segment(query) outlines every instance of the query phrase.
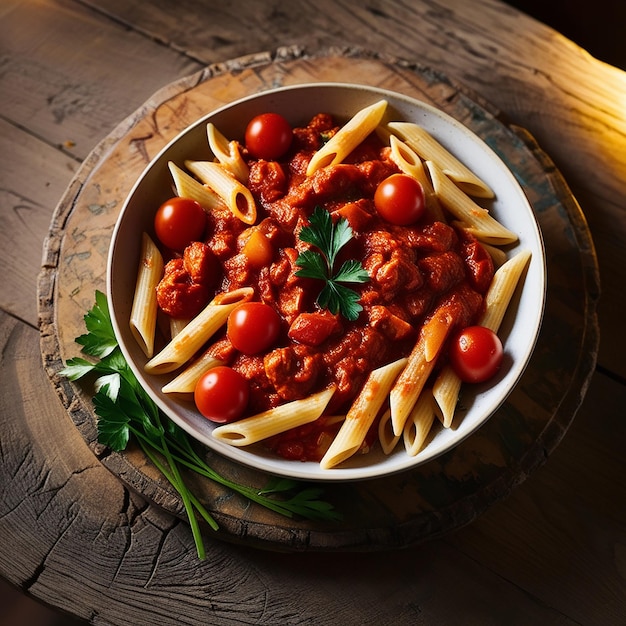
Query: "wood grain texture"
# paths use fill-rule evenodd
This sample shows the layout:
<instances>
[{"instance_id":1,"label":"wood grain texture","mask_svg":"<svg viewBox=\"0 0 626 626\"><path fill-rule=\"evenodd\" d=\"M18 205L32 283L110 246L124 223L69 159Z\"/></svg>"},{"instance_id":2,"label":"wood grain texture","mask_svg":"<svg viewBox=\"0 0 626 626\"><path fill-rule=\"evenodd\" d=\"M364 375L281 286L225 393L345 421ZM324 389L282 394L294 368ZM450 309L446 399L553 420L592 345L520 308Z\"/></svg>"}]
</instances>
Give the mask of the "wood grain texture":
<instances>
[{"instance_id":1,"label":"wood grain texture","mask_svg":"<svg viewBox=\"0 0 626 626\"><path fill-rule=\"evenodd\" d=\"M563 142L567 142L567 126L575 123L586 140L574 161L580 169L586 157L618 140L624 141L623 104L624 74L610 66L596 63L587 53L544 25L507 7L490 2L457 4L452 12L446 2L428 0L414 3L378 2L375 6L357 2L324 0L313 4L262 2L254 6L239 0L213 8L217 19L197 28L210 4L190 2L175 6L167 2L145 3L117 1L106 3L106 12L125 23L138 25L152 36L165 41L205 64L210 64L249 53L246 43L254 39L258 50L297 44L310 50L334 46L358 46L398 57L417 60L424 65L436 68L470 87L531 132L559 165L561 160L572 164ZM618 153L610 165L609 178L618 189L623 189L623 175L626 170L626 156ZM508 77L497 84L488 80L483 73L487 67ZM497 44L484 35L504 28L507 36ZM612 124L604 127L598 123L596 102ZM572 80L572 74L580 76L580 81ZM558 125L551 123L557 116L560 121ZM562 167L567 178L569 167Z\"/></svg>"},{"instance_id":2,"label":"wood grain texture","mask_svg":"<svg viewBox=\"0 0 626 626\"><path fill-rule=\"evenodd\" d=\"M371 6L353 0L279 3L275 0L251 3L245 1L172 3L162 0L152 3L92 0L87 4L64 0L9 0L3 6L0 37L6 60L0 79L0 89L5 96L2 115L18 127L27 126L52 145L81 158L160 87L203 66L286 45L298 45L312 51L325 47L358 47L416 61L439 70L478 93L520 127L527 129L559 168L580 203L596 242L605 294L618 294L626 280L625 264L619 262L626 242L626 128L623 116L626 88L624 72L598 61L555 31L508 6L489 0L472 3L426 0L409 4L382 0ZM624 333L601 343L600 365L625 378ZM620 328L622 313L606 297L599 304L600 325L606 329ZM44 35L46 27L60 35L65 47ZM3 152L0 164L10 157Z\"/></svg>"},{"instance_id":3,"label":"wood grain texture","mask_svg":"<svg viewBox=\"0 0 626 626\"><path fill-rule=\"evenodd\" d=\"M626 434L622 406L626 399L623 386L604 376L596 376L574 423L546 465L539 469L523 488L515 490L507 500L491 508L478 522L451 536L448 541L471 558L479 558L497 568L503 576L550 606L561 616L567 615L580 624L620 624L623 618L625 597L623 539L626 526L626 507L611 505L614 493L626 493L626 482L621 444ZM577 581L595 571L594 580L582 592ZM537 546L543 546L530 561L522 556L524 551L534 552ZM598 461L598 450L602 450L602 462Z\"/></svg>"},{"instance_id":4,"label":"wood grain texture","mask_svg":"<svg viewBox=\"0 0 626 626\"><path fill-rule=\"evenodd\" d=\"M33 596L95 624L310 624L445 624L463 616L464 623L487 624L518 623L554 624L617 623L624 611L622 542L626 512L612 508L608 485L623 486L623 476L613 483L622 465L621 442L624 428L617 415L626 398L625 388L606 378L596 378L578 418L549 462L504 501L490 508L474 523L443 539L391 554L267 553L206 538L210 557L199 563L187 525L131 493L95 459L56 399L39 366L38 333L0 313L0 340L3 376L0 380L1 480L3 489L0 531L10 551L0 550L0 569L5 577ZM595 465L597 446L612 460L603 471L608 489L598 488L597 474L590 471ZM598 427L593 407L609 396L614 413ZM25 403L18 403L10 390L18 385Z\"/></svg>"},{"instance_id":5,"label":"wood grain texture","mask_svg":"<svg viewBox=\"0 0 626 626\"><path fill-rule=\"evenodd\" d=\"M626 469L623 451L626 365L622 313L625 276L625 73L597 61L551 29L494 0L422 0L413 3L322 0L314 5L300 1L152 2L106 0L5 0L0 6L0 265L4 274L0 292L0 574L30 596L94 624L191 623L333 623L400 624L619 624L626 613L625 514L622 499ZM340 51L358 47L434 67L492 103L515 127L527 129L561 172L580 203L596 245L604 289L598 310L602 334L598 371L569 431L545 464L472 523L441 539L393 554L267 553L216 541L208 535L210 560L198 564L187 524L131 492L95 458L41 369L40 336L36 329L36 274L52 211L77 168L93 148L160 88L205 66L294 43L311 53L334 45ZM586 389L573 387L569 395L575 405Z\"/></svg>"},{"instance_id":6,"label":"wood grain texture","mask_svg":"<svg viewBox=\"0 0 626 626\"><path fill-rule=\"evenodd\" d=\"M522 129L510 129L497 120L497 111L484 108L460 87L430 69L355 51L339 56L332 51L311 56L297 49L281 49L274 55L261 54L234 60L225 66L213 66L161 90L91 155L57 209L50 234L50 245L40 286L43 354L50 372L83 436L108 468L148 499L180 516L182 504L137 451L119 454L101 450L96 441L95 417L87 396L91 390L60 381L57 373L63 362L77 354L74 338L83 332L83 313L91 307L95 288L104 289L104 272L112 227L129 189L152 156L172 137L205 112L243 96L277 86L324 80L365 82L388 87L436 105L474 130L502 156L520 180L541 224L546 245L550 289L542 332L531 364L515 392L494 418L453 452L414 470L394 477L325 489L331 501L351 504L340 509L346 518L341 524L333 525L288 520L237 501L208 481L194 480L195 489L220 523L222 536L234 541L292 550L373 549L409 546L467 523L534 470L561 439L580 403L594 367L597 349L596 301L598 293L597 270L590 238L577 206L553 165ZM234 481L262 485L264 478L206 451L205 455Z\"/></svg>"},{"instance_id":7,"label":"wood grain texture","mask_svg":"<svg viewBox=\"0 0 626 626\"><path fill-rule=\"evenodd\" d=\"M146 97L164 84L199 69L199 64L166 47L157 45L113 20L102 20L98 14L81 3L62 0L49 2L40 0L9 0L3 3L0 30L5 59L0 85L3 95L3 116L19 126L28 127L30 132L82 159L86 157L99 139L103 138L117 123L142 104Z\"/></svg>"},{"instance_id":8,"label":"wood grain texture","mask_svg":"<svg viewBox=\"0 0 626 626\"><path fill-rule=\"evenodd\" d=\"M0 266L8 268L14 265L13 259L18 256L23 260L3 276L2 295L3 309L22 319L33 326L37 325L37 312L36 299L32 297L36 290L36 279L41 263L41 253L24 255L24 251L40 250L49 228L51 212L77 168L77 163L40 140L24 133L0 119L0 152L2 156L3 178L8 182L0 187ZM22 184L17 183L23 178Z\"/></svg>"}]
</instances>

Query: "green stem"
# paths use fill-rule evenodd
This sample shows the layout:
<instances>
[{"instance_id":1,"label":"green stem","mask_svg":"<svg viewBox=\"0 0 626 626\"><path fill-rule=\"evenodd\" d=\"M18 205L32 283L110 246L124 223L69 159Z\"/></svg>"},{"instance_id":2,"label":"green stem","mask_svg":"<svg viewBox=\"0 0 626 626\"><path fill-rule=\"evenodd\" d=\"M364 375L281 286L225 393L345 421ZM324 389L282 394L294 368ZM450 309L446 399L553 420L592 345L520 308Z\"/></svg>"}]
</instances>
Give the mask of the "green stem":
<instances>
[{"instance_id":1,"label":"green stem","mask_svg":"<svg viewBox=\"0 0 626 626\"><path fill-rule=\"evenodd\" d=\"M262 495L256 489L238 484L218 474L213 470L200 458L186 440L187 447L183 447L175 441L170 444L188 458L175 456L179 462L195 472L212 480L267 508L290 518L293 518L293 512L286 506L282 503Z\"/></svg>"},{"instance_id":2,"label":"green stem","mask_svg":"<svg viewBox=\"0 0 626 626\"><path fill-rule=\"evenodd\" d=\"M206 477L238 493L251 501L255 502L268 509L283 515L289 518L293 518L293 511L287 506L279 501L264 496L255 489L241 485L223 477L210 468L197 454L186 439L184 447L176 440L169 440L167 444L177 451L181 454L171 454L173 460L190 469L198 474ZM159 447L153 442L149 441L145 436L140 433L136 433L138 437L142 438L150 443L151 446L165 456L165 450Z\"/></svg>"},{"instance_id":3,"label":"green stem","mask_svg":"<svg viewBox=\"0 0 626 626\"><path fill-rule=\"evenodd\" d=\"M187 490L191 502L202 517L209 525L215 531L219 530L219 525L204 506L191 491ZM164 465L160 463L158 457L154 456L150 450L145 448L142 443L142 448L147 455L164 475L164 476L169 482L173 482L175 480ZM159 448L152 446L152 448L158 452L161 452Z\"/></svg>"},{"instance_id":4,"label":"green stem","mask_svg":"<svg viewBox=\"0 0 626 626\"><path fill-rule=\"evenodd\" d=\"M199 559L204 560L206 556L203 542L197 518L194 513L194 508L190 497L190 493L183 481L177 466L162 437L164 449L159 449L140 433L133 429L130 430L137 436L141 447L144 452L172 485L181 496L188 517ZM156 449L164 455L171 471L160 461L150 448ZM204 510L202 515L211 525L215 531L217 528L217 523L211 517L206 510L202 507Z\"/></svg>"}]
</instances>

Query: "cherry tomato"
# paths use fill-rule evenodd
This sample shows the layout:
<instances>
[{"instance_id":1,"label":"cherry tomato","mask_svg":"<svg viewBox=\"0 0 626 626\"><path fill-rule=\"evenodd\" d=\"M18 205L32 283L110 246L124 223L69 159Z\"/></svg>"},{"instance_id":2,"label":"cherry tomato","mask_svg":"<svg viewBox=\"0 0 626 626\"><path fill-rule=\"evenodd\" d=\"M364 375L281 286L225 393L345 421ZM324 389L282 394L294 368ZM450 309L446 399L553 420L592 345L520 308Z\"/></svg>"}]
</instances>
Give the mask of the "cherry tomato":
<instances>
[{"instance_id":1,"label":"cherry tomato","mask_svg":"<svg viewBox=\"0 0 626 626\"><path fill-rule=\"evenodd\" d=\"M162 244L173 250L181 251L191 242L200 240L204 233L207 219L205 211L199 203L189 198L174 197L162 204L156 212L154 223L156 235Z\"/></svg>"},{"instance_id":2,"label":"cherry tomato","mask_svg":"<svg viewBox=\"0 0 626 626\"><path fill-rule=\"evenodd\" d=\"M197 382L194 393L194 398L196 406L202 415L213 422L222 423L228 423L240 419L247 407L249 396L249 383L240 373L227 366L218 366L207 371Z\"/></svg>"},{"instance_id":3,"label":"cherry tomato","mask_svg":"<svg viewBox=\"0 0 626 626\"><path fill-rule=\"evenodd\" d=\"M227 335L233 346L242 353L249 355L256 354L267 349L277 340L281 327L281 318L274 308L267 304L260 302L245 302L234 309L230 314L227 321Z\"/></svg>"},{"instance_id":4,"label":"cherry tomato","mask_svg":"<svg viewBox=\"0 0 626 626\"><path fill-rule=\"evenodd\" d=\"M476 383L483 382L494 376L500 368L503 358L503 347L499 338L491 329L481 326L469 326L456 334L450 346L449 354L451 364L455 372L463 382Z\"/></svg>"},{"instance_id":5,"label":"cherry tomato","mask_svg":"<svg viewBox=\"0 0 626 626\"><path fill-rule=\"evenodd\" d=\"M291 144L293 136L292 129L289 123L282 115L275 113L263 113L253 118L249 123L245 132L245 143L247 148L251 155L258 159L271 160L276 160L285 154L288 150Z\"/></svg>"},{"instance_id":6,"label":"cherry tomato","mask_svg":"<svg viewBox=\"0 0 626 626\"><path fill-rule=\"evenodd\" d=\"M247 257L250 264L253 268L258 269L270 264L274 253L274 249L269 239L260 230L253 230L242 249L242 253Z\"/></svg>"},{"instance_id":7,"label":"cherry tomato","mask_svg":"<svg viewBox=\"0 0 626 626\"><path fill-rule=\"evenodd\" d=\"M421 218L425 211L425 198L422 186L416 179L404 174L392 174L378 185L374 198L375 206L380 216L392 224L401 225L407 225L415 222Z\"/></svg>"}]
</instances>

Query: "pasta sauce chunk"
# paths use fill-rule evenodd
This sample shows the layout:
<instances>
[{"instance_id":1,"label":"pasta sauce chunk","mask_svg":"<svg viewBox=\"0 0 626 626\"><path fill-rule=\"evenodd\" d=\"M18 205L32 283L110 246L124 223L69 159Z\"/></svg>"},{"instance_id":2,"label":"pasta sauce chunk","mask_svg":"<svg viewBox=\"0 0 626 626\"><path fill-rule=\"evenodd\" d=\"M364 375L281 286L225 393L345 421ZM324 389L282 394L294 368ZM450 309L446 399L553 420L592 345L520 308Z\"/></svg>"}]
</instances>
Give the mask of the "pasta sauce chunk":
<instances>
[{"instance_id":1,"label":"pasta sauce chunk","mask_svg":"<svg viewBox=\"0 0 626 626\"><path fill-rule=\"evenodd\" d=\"M192 317L217 294L249 286L255 291L252 299L272 306L280 316L281 326L277 341L262 353L244 354L234 348L225 330L212 338L209 352L214 358L238 371L250 384L248 416L312 395L334 385L335 391L322 417L311 423L268 438L265 443L283 457L302 460L321 460L339 426L334 416L344 416L372 370L410 355L423 326L433 315L448 316L455 329L476 323L483 311L484 297L495 273L491 257L472 235L436 219L428 210L415 224L397 226L378 216L373 197L380 182L401 171L390 157L390 149L373 133L339 164L322 167L307 177L307 167L316 151L339 130L333 117L319 113L304 127L294 129L290 149L278 162L252 158L242 147L242 155L249 169L247 185L257 205L257 219L253 225L246 224L227 210L211 210L204 241L169 263L158 289L159 299L174 317ZM317 206L327 210L333 221L347 220L353 235L338 255L336 266L349 259L358 260L367 274L367 281L349 285L358 295L361 309L357 319L351 321L316 304L323 281L297 275L299 255L312 247L299 237ZM372 437L366 437L364 446L371 444ZM444 364L439 358L436 370Z\"/></svg>"}]
</instances>

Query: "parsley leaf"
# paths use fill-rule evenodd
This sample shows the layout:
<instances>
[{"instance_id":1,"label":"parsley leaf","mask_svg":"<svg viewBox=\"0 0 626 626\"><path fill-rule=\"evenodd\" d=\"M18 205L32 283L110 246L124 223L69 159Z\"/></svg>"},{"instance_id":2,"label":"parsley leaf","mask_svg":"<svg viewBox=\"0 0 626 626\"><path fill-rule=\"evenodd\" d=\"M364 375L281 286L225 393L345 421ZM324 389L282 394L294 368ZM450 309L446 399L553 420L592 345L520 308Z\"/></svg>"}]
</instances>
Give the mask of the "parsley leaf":
<instances>
[{"instance_id":1,"label":"parsley leaf","mask_svg":"<svg viewBox=\"0 0 626 626\"><path fill-rule=\"evenodd\" d=\"M78 357L67 360L65 367L60 371L60 375L65 377L72 381L77 380L90 373L96 368L95 364L79 357Z\"/></svg>"},{"instance_id":2,"label":"parsley leaf","mask_svg":"<svg viewBox=\"0 0 626 626\"><path fill-rule=\"evenodd\" d=\"M347 220L341 217L335 224L329 212L318 205L309 218L309 225L302 228L299 234L300 240L317 248L319 252L312 250L306 250L300 253L295 264L301 268L296 272L296 276L323 280L325 283L317 299L317 304L335 314L339 312L348 320L356 320L363 307L359 304L359 296L356 291L339 283L363 283L369 281L369 276L358 260L347 260L335 274L334 269L339 252L353 238L353 232Z\"/></svg>"},{"instance_id":3,"label":"parsley leaf","mask_svg":"<svg viewBox=\"0 0 626 626\"><path fill-rule=\"evenodd\" d=\"M358 283L368 282L369 276L366 270L362 266L360 262L355 260L347 260L340 268L333 278L334 281Z\"/></svg>"},{"instance_id":4,"label":"parsley leaf","mask_svg":"<svg viewBox=\"0 0 626 626\"><path fill-rule=\"evenodd\" d=\"M126 448L130 438L130 434L129 423L131 418L123 412L113 399L107 394L104 387L93 397L93 402L98 419L98 442L116 451L120 451Z\"/></svg>"},{"instance_id":5,"label":"parsley leaf","mask_svg":"<svg viewBox=\"0 0 626 626\"><path fill-rule=\"evenodd\" d=\"M234 482L214 471L194 449L186 432L165 416L143 388L128 365L117 343L111 323L106 296L97 290L95 306L84 317L88 332L76 339L85 353L100 359L92 362L80 357L69 359L60 374L74 381L90 374L97 376L94 385L96 391L93 402L98 421L98 441L116 451L123 451L133 439L180 495L187 513L199 558L206 557L196 512L215 530L219 529L217 523L195 495L186 486L180 470L185 467L220 484L250 500L288 517L299 515L308 519L333 521L341 518L331 504L320 500L321 491L284 479L271 479L265 489L261 490ZM277 498L273 495L279 493L283 497Z\"/></svg>"},{"instance_id":6,"label":"parsley leaf","mask_svg":"<svg viewBox=\"0 0 626 626\"><path fill-rule=\"evenodd\" d=\"M96 290L96 304L84 317L84 319L88 333L76 338L76 342L83 346L83 353L101 358L108 355L117 347L117 343L110 317L108 311L108 306L105 294Z\"/></svg>"},{"instance_id":7,"label":"parsley leaf","mask_svg":"<svg viewBox=\"0 0 626 626\"><path fill-rule=\"evenodd\" d=\"M353 290L332 280L328 280L326 284L318 296L317 302L322 308L326 308L335 315L338 311L348 320L357 320L359 313L363 310L359 302L359 294Z\"/></svg>"},{"instance_id":8,"label":"parsley leaf","mask_svg":"<svg viewBox=\"0 0 626 626\"><path fill-rule=\"evenodd\" d=\"M297 265L302 268L296 274L297 276L316 279L326 275L327 267L326 262L320 253L310 250L305 250L299 254L297 261Z\"/></svg>"}]
</instances>

